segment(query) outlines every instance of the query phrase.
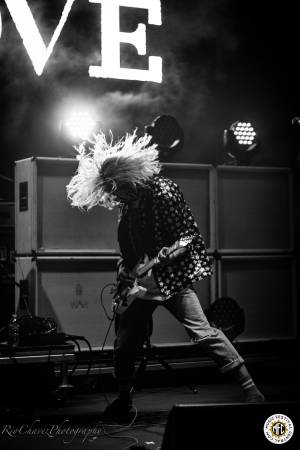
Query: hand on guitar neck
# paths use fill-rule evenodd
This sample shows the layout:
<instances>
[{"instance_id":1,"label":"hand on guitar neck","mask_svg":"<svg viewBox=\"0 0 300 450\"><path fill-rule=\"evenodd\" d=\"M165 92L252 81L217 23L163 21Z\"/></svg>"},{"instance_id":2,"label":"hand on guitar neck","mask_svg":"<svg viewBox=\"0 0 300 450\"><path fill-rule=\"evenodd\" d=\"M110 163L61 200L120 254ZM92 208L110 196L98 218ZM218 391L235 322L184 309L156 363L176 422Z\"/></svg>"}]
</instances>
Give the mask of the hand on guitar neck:
<instances>
[{"instance_id":1,"label":"hand on guitar neck","mask_svg":"<svg viewBox=\"0 0 300 450\"><path fill-rule=\"evenodd\" d=\"M161 265L171 265L186 252L187 245L192 242L194 236L183 238L176 242L170 247L163 247L156 257L142 264L140 261L131 272L124 268L119 271L118 278L118 282L114 296L112 306L113 311L122 314L130 305L135 298L143 298L148 290L138 284L138 280L147 275L152 268Z\"/></svg>"},{"instance_id":2,"label":"hand on guitar neck","mask_svg":"<svg viewBox=\"0 0 300 450\"><path fill-rule=\"evenodd\" d=\"M173 246L169 247L163 247L158 254L159 264L163 266L164 265L172 265L172 263L179 259L186 251L187 247L185 246L179 246L176 242Z\"/></svg>"}]
</instances>

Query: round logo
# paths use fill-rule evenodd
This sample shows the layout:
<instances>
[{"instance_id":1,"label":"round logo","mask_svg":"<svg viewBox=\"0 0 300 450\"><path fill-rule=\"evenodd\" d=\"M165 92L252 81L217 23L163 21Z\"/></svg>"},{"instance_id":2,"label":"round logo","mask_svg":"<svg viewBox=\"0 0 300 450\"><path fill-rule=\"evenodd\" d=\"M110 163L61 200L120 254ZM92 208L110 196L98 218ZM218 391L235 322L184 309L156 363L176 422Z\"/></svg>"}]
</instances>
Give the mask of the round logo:
<instances>
[{"instance_id":1,"label":"round logo","mask_svg":"<svg viewBox=\"0 0 300 450\"><path fill-rule=\"evenodd\" d=\"M275 444L283 444L290 440L294 432L294 428L293 423L289 417L285 415L281 414L274 414L267 419L264 425L264 433L267 439L271 442Z\"/></svg>"}]
</instances>

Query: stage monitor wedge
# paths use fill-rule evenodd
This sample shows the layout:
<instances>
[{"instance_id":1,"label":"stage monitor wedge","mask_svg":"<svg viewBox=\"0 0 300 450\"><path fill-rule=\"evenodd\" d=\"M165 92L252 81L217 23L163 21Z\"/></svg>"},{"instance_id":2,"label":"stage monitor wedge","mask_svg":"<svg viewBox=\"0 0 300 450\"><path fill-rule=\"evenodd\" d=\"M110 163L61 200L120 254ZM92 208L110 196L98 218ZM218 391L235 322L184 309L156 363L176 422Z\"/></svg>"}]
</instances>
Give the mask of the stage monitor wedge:
<instances>
[{"instance_id":1,"label":"stage monitor wedge","mask_svg":"<svg viewBox=\"0 0 300 450\"><path fill-rule=\"evenodd\" d=\"M299 400L289 402L269 402L253 404L240 403L192 404L182 404L174 405L169 415L162 443L161 450L178 450L187 449L191 450L224 449L239 450L245 448L249 449L270 450L274 444L268 441L264 433L264 424L271 415L280 414L288 416L296 428L290 440L284 443L283 448L295 450L299 444L299 434L297 429L300 406Z\"/></svg>"}]
</instances>

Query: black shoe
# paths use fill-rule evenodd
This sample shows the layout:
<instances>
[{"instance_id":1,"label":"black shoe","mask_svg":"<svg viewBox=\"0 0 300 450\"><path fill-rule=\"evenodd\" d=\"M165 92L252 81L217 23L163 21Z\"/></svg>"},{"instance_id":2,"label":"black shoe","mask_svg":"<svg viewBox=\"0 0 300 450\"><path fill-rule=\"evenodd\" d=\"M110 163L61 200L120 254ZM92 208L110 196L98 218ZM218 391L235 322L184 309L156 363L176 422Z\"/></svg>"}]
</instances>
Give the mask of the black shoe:
<instances>
[{"instance_id":1,"label":"black shoe","mask_svg":"<svg viewBox=\"0 0 300 450\"><path fill-rule=\"evenodd\" d=\"M103 414L103 418L106 419L110 419L126 417L133 410L133 406L131 398L126 399L122 399L121 397L116 398L111 404L107 406Z\"/></svg>"}]
</instances>

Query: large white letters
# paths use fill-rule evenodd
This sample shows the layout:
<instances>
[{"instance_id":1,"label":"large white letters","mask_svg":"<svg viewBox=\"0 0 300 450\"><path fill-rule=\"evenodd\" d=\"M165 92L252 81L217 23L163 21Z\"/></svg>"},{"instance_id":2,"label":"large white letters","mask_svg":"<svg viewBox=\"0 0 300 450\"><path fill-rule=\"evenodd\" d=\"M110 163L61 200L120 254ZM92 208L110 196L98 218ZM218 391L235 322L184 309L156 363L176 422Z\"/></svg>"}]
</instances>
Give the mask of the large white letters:
<instances>
[{"instance_id":1,"label":"large white letters","mask_svg":"<svg viewBox=\"0 0 300 450\"><path fill-rule=\"evenodd\" d=\"M159 82L162 82L162 58L157 56L149 56L148 61L149 69L145 70L120 67L120 42L129 43L135 46L139 55L146 55L146 25L140 23L135 31L131 33L120 32L120 6L136 8L140 8L148 10L148 23L156 25L161 25L161 0L88 0L92 3L101 3L102 7L101 14L101 49L102 59L101 66L89 66L89 75L92 77L98 77ZM27 0L4 0L19 32L37 75L41 75L65 24L75 0L66 0L62 14L58 24L48 45L46 46L35 21ZM2 21L0 12L0 38L2 30Z\"/></svg>"},{"instance_id":2,"label":"large white letters","mask_svg":"<svg viewBox=\"0 0 300 450\"><path fill-rule=\"evenodd\" d=\"M26 0L5 0L8 8L18 30L22 38L25 47L31 60L37 75L41 75L46 64L53 50L55 44L68 17L70 11L75 0L67 0L58 25L55 30L48 47L46 47Z\"/></svg>"},{"instance_id":3,"label":"large white letters","mask_svg":"<svg viewBox=\"0 0 300 450\"><path fill-rule=\"evenodd\" d=\"M136 47L138 54L142 55L146 55L146 28L144 24L139 24L135 32L129 33L120 32L120 12L119 10L120 6L148 9L148 23L156 25L161 25L161 7L160 0L88 0L92 3L102 3L101 16L101 20L102 46L101 50L102 58L102 66L89 66L89 73L91 77L98 77L124 79L160 82L162 81L162 57L149 56L149 69L147 70L124 68L120 68L120 42L130 43Z\"/></svg>"}]
</instances>

